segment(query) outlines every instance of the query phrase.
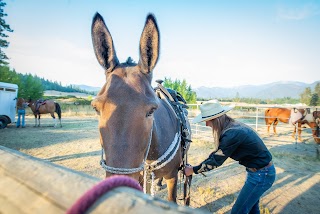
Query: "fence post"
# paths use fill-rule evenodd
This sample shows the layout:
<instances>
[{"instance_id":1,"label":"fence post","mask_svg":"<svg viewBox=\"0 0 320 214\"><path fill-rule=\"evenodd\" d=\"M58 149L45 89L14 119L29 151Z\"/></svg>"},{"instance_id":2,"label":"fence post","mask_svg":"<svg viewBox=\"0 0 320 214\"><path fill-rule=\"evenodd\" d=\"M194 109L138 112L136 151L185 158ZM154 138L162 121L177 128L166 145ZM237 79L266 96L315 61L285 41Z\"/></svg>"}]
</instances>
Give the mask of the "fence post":
<instances>
[{"instance_id":1,"label":"fence post","mask_svg":"<svg viewBox=\"0 0 320 214\"><path fill-rule=\"evenodd\" d=\"M258 123L259 111L258 113L259 108L260 107L256 106L256 131L258 131Z\"/></svg>"},{"instance_id":2,"label":"fence post","mask_svg":"<svg viewBox=\"0 0 320 214\"><path fill-rule=\"evenodd\" d=\"M295 135L295 149L297 149L298 133L298 127L299 129L298 124L298 122L296 122L295 127L295 132L296 130Z\"/></svg>"}]
</instances>

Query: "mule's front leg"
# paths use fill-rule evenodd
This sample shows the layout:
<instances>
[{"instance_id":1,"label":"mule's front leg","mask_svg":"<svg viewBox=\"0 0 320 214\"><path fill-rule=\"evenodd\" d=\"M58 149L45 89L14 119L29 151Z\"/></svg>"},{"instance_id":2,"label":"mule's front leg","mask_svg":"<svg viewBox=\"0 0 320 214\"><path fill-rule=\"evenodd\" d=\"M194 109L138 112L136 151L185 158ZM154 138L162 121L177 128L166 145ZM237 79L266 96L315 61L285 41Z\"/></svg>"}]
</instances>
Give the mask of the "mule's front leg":
<instances>
[{"instance_id":1,"label":"mule's front leg","mask_svg":"<svg viewBox=\"0 0 320 214\"><path fill-rule=\"evenodd\" d=\"M168 179L166 179L167 186L168 192L168 201L172 201L176 203L177 193L177 183L178 175L175 176L175 177Z\"/></svg>"}]
</instances>

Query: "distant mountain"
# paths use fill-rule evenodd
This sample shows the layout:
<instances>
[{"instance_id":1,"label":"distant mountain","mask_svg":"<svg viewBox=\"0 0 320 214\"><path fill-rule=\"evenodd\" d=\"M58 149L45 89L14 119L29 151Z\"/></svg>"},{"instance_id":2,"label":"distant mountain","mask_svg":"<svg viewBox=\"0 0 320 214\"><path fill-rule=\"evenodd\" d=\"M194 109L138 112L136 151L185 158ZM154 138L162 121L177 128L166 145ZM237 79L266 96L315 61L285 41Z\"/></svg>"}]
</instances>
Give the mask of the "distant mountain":
<instances>
[{"instance_id":1,"label":"distant mountain","mask_svg":"<svg viewBox=\"0 0 320 214\"><path fill-rule=\"evenodd\" d=\"M238 94L240 98L248 98L271 99L289 97L298 99L300 98L300 94L304 91L306 87L310 87L313 91L316 84L320 82L319 80L311 84L301 82L289 81L278 81L280 82L275 82L267 84L259 85L247 85L235 87L208 87L202 86L193 90L197 93L197 97L206 99L215 98L235 98ZM100 87L96 87L84 85L72 85L83 90L91 92L98 92L102 89Z\"/></svg>"},{"instance_id":2,"label":"distant mountain","mask_svg":"<svg viewBox=\"0 0 320 214\"><path fill-rule=\"evenodd\" d=\"M305 90L306 87L310 87L313 91L316 84L320 82L319 80L311 84L304 83L300 82L288 81L279 81L281 82L276 82L268 84L260 85L249 85L234 87L206 87L202 86L193 90L197 93L198 98L212 99L215 98L235 98L237 95L241 98L252 98L269 99L282 98L284 97L299 98L301 93Z\"/></svg>"},{"instance_id":3,"label":"distant mountain","mask_svg":"<svg viewBox=\"0 0 320 214\"><path fill-rule=\"evenodd\" d=\"M96 87L84 85L72 85L83 90L93 92L98 92L102 89L100 87Z\"/></svg>"}]
</instances>

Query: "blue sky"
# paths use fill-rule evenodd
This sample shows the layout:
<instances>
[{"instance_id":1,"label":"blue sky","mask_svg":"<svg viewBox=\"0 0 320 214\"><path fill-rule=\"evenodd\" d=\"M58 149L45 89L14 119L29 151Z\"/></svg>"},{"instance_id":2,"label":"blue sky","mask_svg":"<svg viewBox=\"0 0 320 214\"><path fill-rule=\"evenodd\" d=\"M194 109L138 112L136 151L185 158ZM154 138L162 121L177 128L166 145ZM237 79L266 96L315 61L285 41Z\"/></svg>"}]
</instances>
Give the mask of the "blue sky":
<instances>
[{"instance_id":1,"label":"blue sky","mask_svg":"<svg viewBox=\"0 0 320 214\"><path fill-rule=\"evenodd\" d=\"M105 83L104 71L97 62L93 51L91 37L91 24L93 15L98 12L103 16L113 38L118 58L124 62L129 55L138 62L139 50L139 41L146 17L149 12L155 14L159 26L161 39L160 50L160 58L154 72L154 80L167 78L184 80L194 88L202 86L213 87L227 87L245 85L256 85L269 83L277 81L299 81L309 83L319 80L320 62L320 1L315 0L311 1L279 0L252 1L178 0L174 1L164 0L146 0L141 1L133 0L122 1L98 0L6 0L7 5L4 9L7 14L6 21L15 32L9 34L10 47L4 50L10 59L10 66L20 73L31 73L50 80L60 82L64 85L71 84L82 84L100 87Z\"/></svg>"}]
</instances>

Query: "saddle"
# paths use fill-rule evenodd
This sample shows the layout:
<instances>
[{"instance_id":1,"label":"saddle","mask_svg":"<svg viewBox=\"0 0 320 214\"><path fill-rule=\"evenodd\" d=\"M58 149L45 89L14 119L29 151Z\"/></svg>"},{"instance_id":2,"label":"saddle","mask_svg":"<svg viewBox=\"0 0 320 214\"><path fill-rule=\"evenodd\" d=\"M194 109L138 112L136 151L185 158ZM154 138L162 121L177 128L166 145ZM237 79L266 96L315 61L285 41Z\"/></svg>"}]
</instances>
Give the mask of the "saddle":
<instances>
[{"instance_id":1,"label":"saddle","mask_svg":"<svg viewBox=\"0 0 320 214\"><path fill-rule=\"evenodd\" d=\"M46 104L46 100L38 99L40 100L37 100L35 104L36 108L35 110L38 114L39 112L40 114L39 109L41 105L45 105Z\"/></svg>"},{"instance_id":2,"label":"saddle","mask_svg":"<svg viewBox=\"0 0 320 214\"><path fill-rule=\"evenodd\" d=\"M289 121L290 124L295 125L301 118L302 120L303 115L302 114L297 108L295 108L291 109L291 111Z\"/></svg>"},{"instance_id":3,"label":"saddle","mask_svg":"<svg viewBox=\"0 0 320 214\"><path fill-rule=\"evenodd\" d=\"M154 89L156 93L159 98L168 102L169 106L171 106L174 111L175 112L177 117L180 124L182 140L185 145L182 146L184 146L190 142L191 142L190 135L190 129L187 124L188 117L188 113L187 109L188 109L187 103L183 97L180 93L172 89L163 87L162 82L164 81L160 80L155 80L158 84L158 86L154 88Z\"/></svg>"}]
</instances>

